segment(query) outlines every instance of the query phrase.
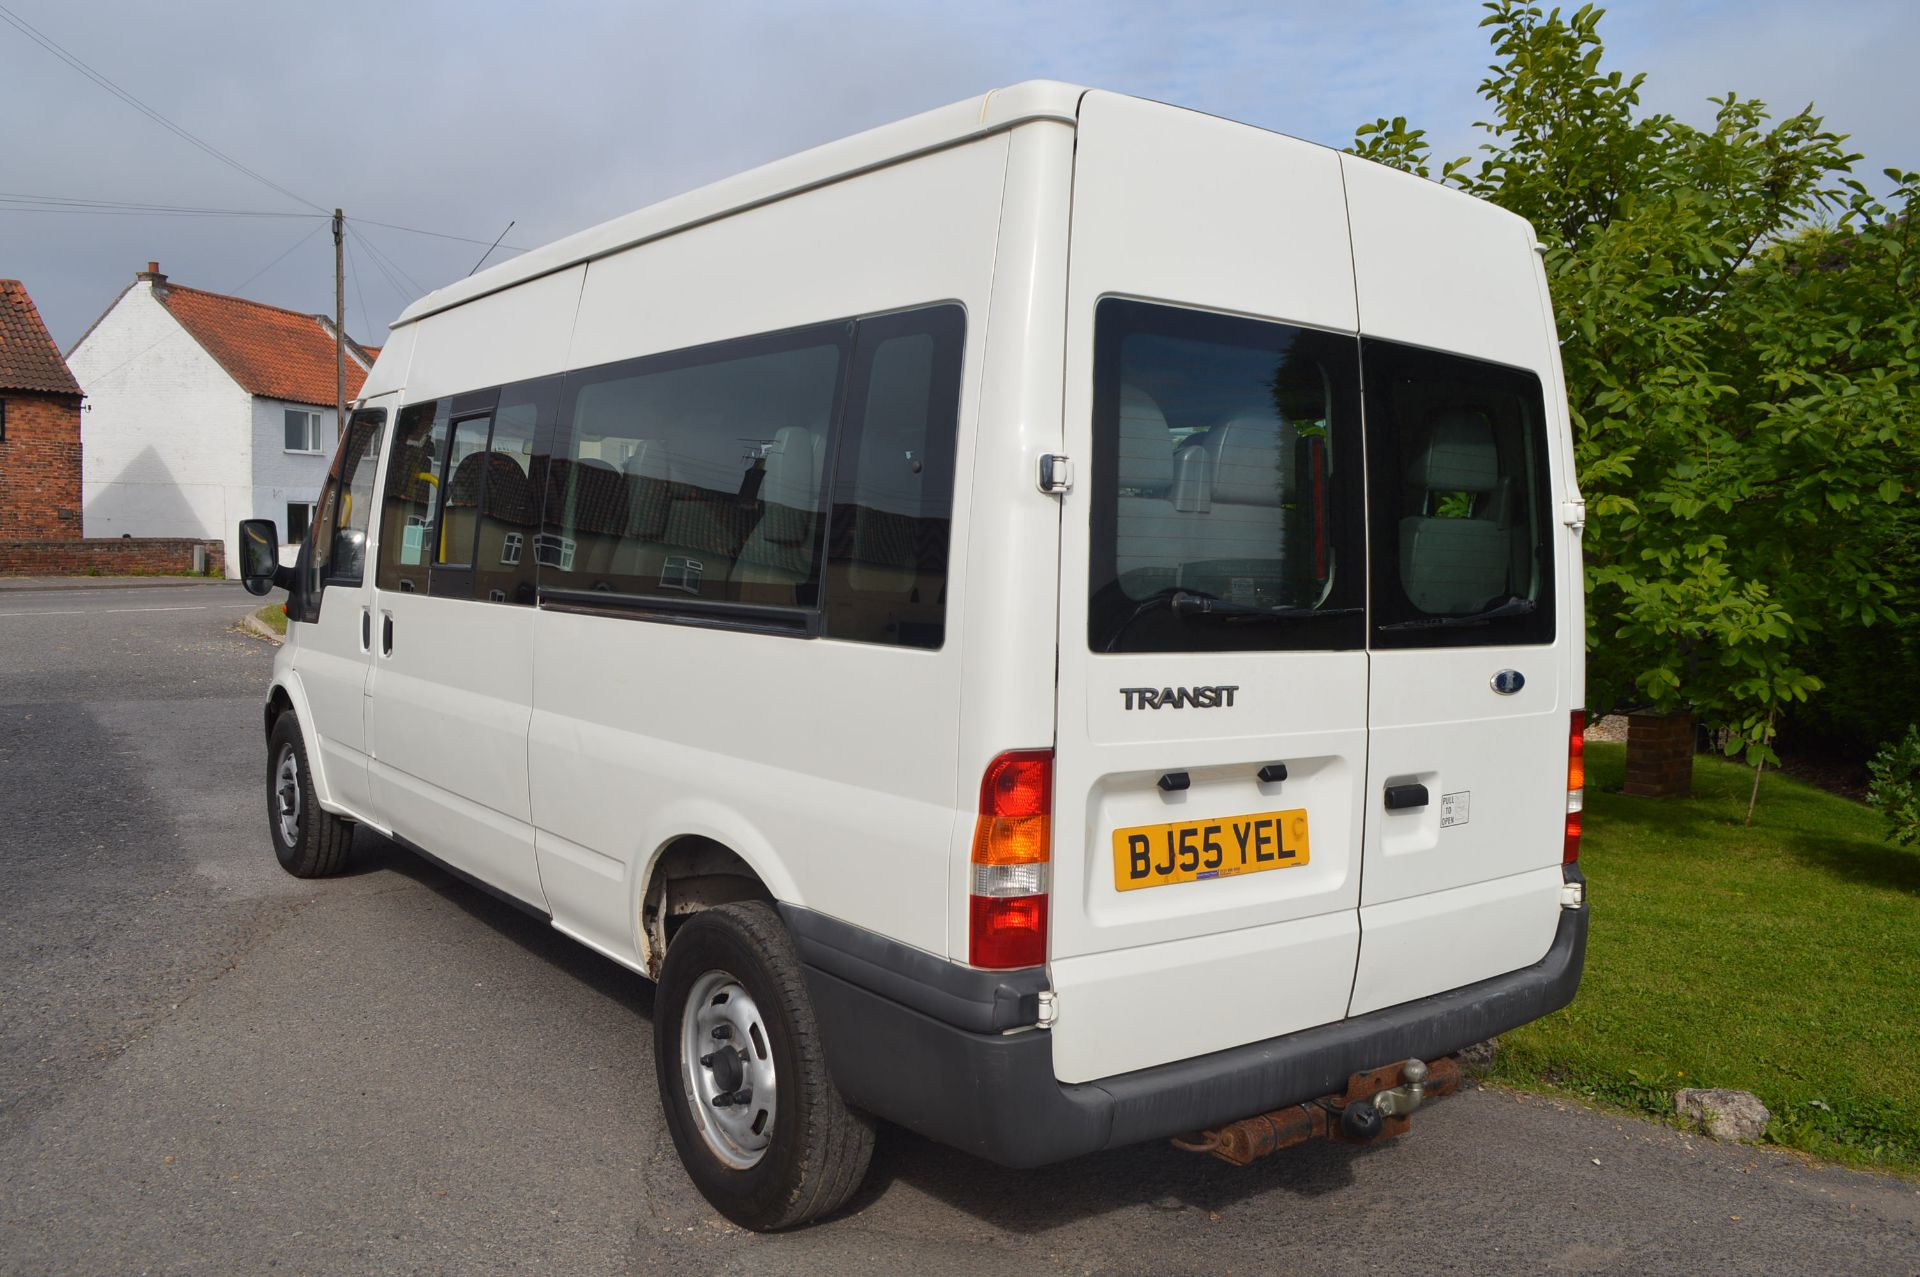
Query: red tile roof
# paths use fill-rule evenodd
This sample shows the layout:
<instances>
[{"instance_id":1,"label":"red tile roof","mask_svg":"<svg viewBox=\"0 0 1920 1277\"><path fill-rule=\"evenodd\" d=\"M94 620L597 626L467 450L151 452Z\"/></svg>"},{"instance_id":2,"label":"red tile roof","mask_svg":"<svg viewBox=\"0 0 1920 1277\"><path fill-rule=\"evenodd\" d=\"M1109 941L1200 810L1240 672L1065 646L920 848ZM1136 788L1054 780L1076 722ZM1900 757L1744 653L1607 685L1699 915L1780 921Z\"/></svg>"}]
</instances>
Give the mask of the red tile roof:
<instances>
[{"instance_id":1,"label":"red tile roof","mask_svg":"<svg viewBox=\"0 0 1920 1277\"><path fill-rule=\"evenodd\" d=\"M254 395L322 406L335 403L335 353L332 329L318 317L239 298L168 284L156 286L155 296L243 389ZM346 366L346 398L357 397L367 371L353 358L353 344L349 339Z\"/></svg>"},{"instance_id":2,"label":"red tile roof","mask_svg":"<svg viewBox=\"0 0 1920 1277\"><path fill-rule=\"evenodd\" d=\"M82 392L47 330L23 284L15 279L0 279L0 390L17 390L78 395Z\"/></svg>"}]
</instances>

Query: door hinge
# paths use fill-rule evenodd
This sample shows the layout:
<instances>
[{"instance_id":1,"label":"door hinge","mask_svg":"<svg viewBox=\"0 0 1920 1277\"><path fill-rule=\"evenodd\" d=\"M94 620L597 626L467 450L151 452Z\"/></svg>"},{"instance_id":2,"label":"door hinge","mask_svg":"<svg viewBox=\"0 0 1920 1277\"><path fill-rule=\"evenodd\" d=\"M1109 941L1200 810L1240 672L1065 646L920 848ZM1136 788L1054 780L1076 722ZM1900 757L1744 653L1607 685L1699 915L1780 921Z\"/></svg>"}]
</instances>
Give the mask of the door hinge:
<instances>
[{"instance_id":1,"label":"door hinge","mask_svg":"<svg viewBox=\"0 0 1920 1277\"><path fill-rule=\"evenodd\" d=\"M1583 531L1586 520L1586 504L1584 499L1562 502L1562 522L1577 532Z\"/></svg>"},{"instance_id":2,"label":"door hinge","mask_svg":"<svg viewBox=\"0 0 1920 1277\"><path fill-rule=\"evenodd\" d=\"M1072 487L1071 459L1063 455L1047 453L1039 457L1038 486L1041 491L1050 495L1062 495Z\"/></svg>"},{"instance_id":3,"label":"door hinge","mask_svg":"<svg viewBox=\"0 0 1920 1277\"><path fill-rule=\"evenodd\" d=\"M1048 990L1037 993L1038 1015L1035 1027L1044 1028L1051 1028L1057 1019L1057 996L1055 992Z\"/></svg>"}]
</instances>

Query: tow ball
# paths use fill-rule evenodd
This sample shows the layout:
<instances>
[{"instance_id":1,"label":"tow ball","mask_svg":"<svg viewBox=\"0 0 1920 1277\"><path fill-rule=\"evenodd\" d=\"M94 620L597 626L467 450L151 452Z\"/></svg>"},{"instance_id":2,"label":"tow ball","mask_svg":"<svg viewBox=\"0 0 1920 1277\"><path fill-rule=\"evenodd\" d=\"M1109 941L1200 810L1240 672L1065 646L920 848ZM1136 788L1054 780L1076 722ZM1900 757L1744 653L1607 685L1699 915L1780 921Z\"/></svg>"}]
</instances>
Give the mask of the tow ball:
<instances>
[{"instance_id":1,"label":"tow ball","mask_svg":"<svg viewBox=\"0 0 1920 1277\"><path fill-rule=\"evenodd\" d=\"M1173 1139L1172 1143L1183 1150L1210 1154L1228 1163L1243 1166L1287 1147L1322 1138L1339 1142L1368 1143L1402 1134L1410 1127L1410 1116L1428 1100L1457 1091L1461 1079L1457 1059L1450 1056L1428 1062L1412 1059L1351 1075L1345 1091L1261 1114L1192 1135Z\"/></svg>"}]
</instances>

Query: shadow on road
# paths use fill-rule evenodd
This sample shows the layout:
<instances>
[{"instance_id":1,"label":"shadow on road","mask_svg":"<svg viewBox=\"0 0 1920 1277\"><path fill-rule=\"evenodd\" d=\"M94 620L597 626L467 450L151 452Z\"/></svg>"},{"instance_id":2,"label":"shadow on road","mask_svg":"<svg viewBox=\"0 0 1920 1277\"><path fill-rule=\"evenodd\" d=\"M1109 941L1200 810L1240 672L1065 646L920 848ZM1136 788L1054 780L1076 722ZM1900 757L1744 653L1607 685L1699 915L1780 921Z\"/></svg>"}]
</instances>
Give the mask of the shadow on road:
<instances>
[{"instance_id":1,"label":"shadow on road","mask_svg":"<svg viewBox=\"0 0 1920 1277\"><path fill-rule=\"evenodd\" d=\"M345 877L388 871L413 880L557 970L652 1023L654 984L559 932L546 922L459 878L365 827L357 829Z\"/></svg>"}]
</instances>

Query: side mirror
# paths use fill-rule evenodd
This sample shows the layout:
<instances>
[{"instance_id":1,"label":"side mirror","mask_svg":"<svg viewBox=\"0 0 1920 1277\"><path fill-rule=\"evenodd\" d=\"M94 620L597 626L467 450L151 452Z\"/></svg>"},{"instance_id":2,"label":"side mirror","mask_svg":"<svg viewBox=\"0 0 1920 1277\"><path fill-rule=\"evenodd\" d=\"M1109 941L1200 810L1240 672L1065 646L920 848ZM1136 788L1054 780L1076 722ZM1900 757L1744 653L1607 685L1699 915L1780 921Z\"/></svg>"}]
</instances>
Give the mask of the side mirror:
<instances>
[{"instance_id":1,"label":"side mirror","mask_svg":"<svg viewBox=\"0 0 1920 1277\"><path fill-rule=\"evenodd\" d=\"M271 519L250 519L241 521L238 531L239 571L245 590L256 596L266 595L274 586L290 587L293 575L278 563L279 551L276 526Z\"/></svg>"}]
</instances>

